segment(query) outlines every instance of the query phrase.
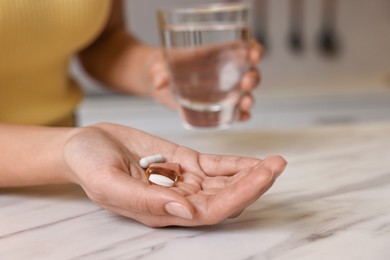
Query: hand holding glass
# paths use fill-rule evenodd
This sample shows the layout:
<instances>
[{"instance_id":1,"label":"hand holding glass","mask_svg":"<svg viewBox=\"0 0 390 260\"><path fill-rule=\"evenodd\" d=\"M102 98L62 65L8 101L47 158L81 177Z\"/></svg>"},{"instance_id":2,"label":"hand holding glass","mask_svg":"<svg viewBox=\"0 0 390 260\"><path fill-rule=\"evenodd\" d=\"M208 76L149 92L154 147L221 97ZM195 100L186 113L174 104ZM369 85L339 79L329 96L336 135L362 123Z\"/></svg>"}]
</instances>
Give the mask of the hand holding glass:
<instances>
[{"instance_id":1,"label":"hand holding glass","mask_svg":"<svg viewBox=\"0 0 390 260\"><path fill-rule=\"evenodd\" d=\"M243 75L249 68L248 58L250 34L249 36L248 7L244 4L237 3L233 4L218 4L186 8L177 8L158 10L158 17L162 42L166 59L172 79L171 87L178 102L184 128L227 128L235 121L238 111L238 105L242 95L240 87L240 82Z\"/></svg>"}]
</instances>

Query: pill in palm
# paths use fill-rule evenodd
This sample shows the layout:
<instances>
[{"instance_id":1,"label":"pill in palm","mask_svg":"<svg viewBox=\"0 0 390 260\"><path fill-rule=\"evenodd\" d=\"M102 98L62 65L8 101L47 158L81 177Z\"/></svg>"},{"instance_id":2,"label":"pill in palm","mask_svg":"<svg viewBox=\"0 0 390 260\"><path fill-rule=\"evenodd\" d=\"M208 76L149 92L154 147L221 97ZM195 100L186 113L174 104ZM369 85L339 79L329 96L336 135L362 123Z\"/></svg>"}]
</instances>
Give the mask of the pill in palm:
<instances>
[{"instance_id":1,"label":"pill in palm","mask_svg":"<svg viewBox=\"0 0 390 260\"><path fill-rule=\"evenodd\" d=\"M176 163L153 163L146 169L146 174L150 182L159 185L167 187L172 187L181 177L181 168L180 164Z\"/></svg>"},{"instance_id":2,"label":"pill in palm","mask_svg":"<svg viewBox=\"0 0 390 260\"><path fill-rule=\"evenodd\" d=\"M172 187L174 185L174 181L167 177L162 175L156 174L151 174L149 177L149 181L152 183L162 186L167 187Z\"/></svg>"},{"instance_id":3,"label":"pill in palm","mask_svg":"<svg viewBox=\"0 0 390 260\"><path fill-rule=\"evenodd\" d=\"M140 166L145 169L149 167L152 163L161 163L165 162L165 158L160 154L157 154L153 155L141 158L139 162Z\"/></svg>"}]
</instances>

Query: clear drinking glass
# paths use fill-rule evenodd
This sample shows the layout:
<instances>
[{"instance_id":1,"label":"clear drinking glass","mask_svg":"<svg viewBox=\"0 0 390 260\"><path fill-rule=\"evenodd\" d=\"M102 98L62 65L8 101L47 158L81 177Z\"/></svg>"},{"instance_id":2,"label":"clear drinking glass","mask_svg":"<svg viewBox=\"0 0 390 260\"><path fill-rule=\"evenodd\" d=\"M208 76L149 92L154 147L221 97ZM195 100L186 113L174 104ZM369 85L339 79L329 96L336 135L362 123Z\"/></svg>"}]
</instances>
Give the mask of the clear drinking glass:
<instances>
[{"instance_id":1,"label":"clear drinking glass","mask_svg":"<svg viewBox=\"0 0 390 260\"><path fill-rule=\"evenodd\" d=\"M238 105L242 95L239 84L244 73L249 69L248 54L250 36L249 21L249 7L243 3L219 3L187 7L160 9L157 13L162 44L172 80L171 85L174 94L178 102L184 128L227 128L234 122L238 114Z\"/></svg>"}]
</instances>

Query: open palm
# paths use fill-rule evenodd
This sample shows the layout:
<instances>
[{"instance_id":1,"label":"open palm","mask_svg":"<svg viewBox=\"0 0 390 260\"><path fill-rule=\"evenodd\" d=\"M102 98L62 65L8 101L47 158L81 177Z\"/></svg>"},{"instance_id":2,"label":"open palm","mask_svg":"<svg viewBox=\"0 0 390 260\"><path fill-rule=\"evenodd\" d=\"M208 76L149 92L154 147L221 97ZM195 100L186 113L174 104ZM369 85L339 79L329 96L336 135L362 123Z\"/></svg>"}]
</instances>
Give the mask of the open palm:
<instances>
[{"instance_id":1,"label":"open palm","mask_svg":"<svg viewBox=\"0 0 390 260\"><path fill-rule=\"evenodd\" d=\"M202 154L195 151L131 128L109 124L101 124L86 128L81 128L79 133L73 136L64 147L64 158L69 168L73 181L82 186L89 198L102 207L116 213L136 220L147 225L156 227L173 225L188 226L210 225L221 222L227 218L236 216L257 199L272 186L275 179L284 169L286 163L280 156L272 156L264 160L244 157ZM138 164L139 158L157 153L163 154L168 162L176 162L181 164L183 172L182 179L170 188L149 184L143 169Z\"/></svg>"}]
</instances>

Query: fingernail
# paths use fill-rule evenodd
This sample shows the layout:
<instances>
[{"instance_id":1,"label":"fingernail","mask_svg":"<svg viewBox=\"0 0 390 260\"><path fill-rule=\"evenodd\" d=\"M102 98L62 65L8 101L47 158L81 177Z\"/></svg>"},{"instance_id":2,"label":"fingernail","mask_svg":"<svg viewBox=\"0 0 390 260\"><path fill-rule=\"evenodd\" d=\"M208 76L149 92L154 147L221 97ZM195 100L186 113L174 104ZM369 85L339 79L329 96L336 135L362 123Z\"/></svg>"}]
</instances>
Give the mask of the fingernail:
<instances>
[{"instance_id":1,"label":"fingernail","mask_svg":"<svg viewBox=\"0 0 390 260\"><path fill-rule=\"evenodd\" d=\"M165 210L170 214L174 216L175 216L186 219L192 219L193 217L190 211L185 207L179 203L175 202L170 202L165 205Z\"/></svg>"}]
</instances>

